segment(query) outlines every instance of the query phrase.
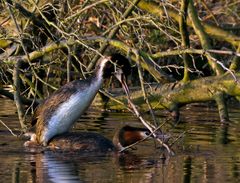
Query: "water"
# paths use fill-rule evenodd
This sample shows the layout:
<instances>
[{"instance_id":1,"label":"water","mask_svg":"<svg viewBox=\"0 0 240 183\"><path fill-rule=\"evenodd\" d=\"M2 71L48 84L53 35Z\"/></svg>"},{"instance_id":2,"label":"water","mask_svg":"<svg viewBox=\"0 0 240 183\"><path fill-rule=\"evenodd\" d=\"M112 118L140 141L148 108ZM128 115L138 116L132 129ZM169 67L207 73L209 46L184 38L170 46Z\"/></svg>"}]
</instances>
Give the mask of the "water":
<instances>
[{"instance_id":1,"label":"water","mask_svg":"<svg viewBox=\"0 0 240 183\"><path fill-rule=\"evenodd\" d=\"M232 120L229 126L220 125L218 114L215 107L211 107L206 105L191 105L184 107L181 111L181 122L177 124L170 121L164 125L164 130L171 134L175 138L182 134L182 139L177 140L173 147L175 155L170 157L165 154L164 156L161 149L155 147L153 140L146 141L138 145L137 149L131 150L128 154L120 155L115 153L106 156L102 156L86 154L81 155L77 154L61 154L50 152L33 152L26 150L23 146L24 140L12 136L6 128L0 124L0 181L5 183L12 182L22 183L29 182L36 182L41 183L56 182L61 183L84 182L108 183L112 182L125 183L168 182L173 183L184 182L239 182L240 178L240 113L239 106L232 107L230 111L230 119ZM116 129L121 127L126 124L134 126L142 126L131 113L100 112L95 110L90 110L87 114L83 116L75 126L73 130L95 131L111 139ZM0 99L0 119L10 127L15 133L19 133L18 129L19 125L14 104L10 101L5 99ZM161 112L156 116L160 122L164 122L169 114ZM146 115L143 117L150 119L150 116Z\"/></svg>"}]
</instances>

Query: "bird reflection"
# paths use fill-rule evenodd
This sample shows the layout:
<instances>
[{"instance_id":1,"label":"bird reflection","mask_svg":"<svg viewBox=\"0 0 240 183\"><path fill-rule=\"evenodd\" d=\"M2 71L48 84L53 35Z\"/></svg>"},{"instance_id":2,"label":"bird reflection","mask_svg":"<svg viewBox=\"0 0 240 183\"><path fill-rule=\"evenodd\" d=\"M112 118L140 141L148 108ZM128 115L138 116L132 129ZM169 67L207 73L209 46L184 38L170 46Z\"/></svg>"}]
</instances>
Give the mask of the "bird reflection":
<instances>
[{"instance_id":1,"label":"bird reflection","mask_svg":"<svg viewBox=\"0 0 240 183\"><path fill-rule=\"evenodd\" d=\"M32 182L43 183L49 182L58 183L67 183L65 182L72 183L77 183L82 182L78 174L78 171L77 164L75 163L56 156L53 154L49 153L45 153L43 154L36 154L34 158L31 163L32 167Z\"/></svg>"},{"instance_id":2,"label":"bird reflection","mask_svg":"<svg viewBox=\"0 0 240 183\"><path fill-rule=\"evenodd\" d=\"M31 163L32 168L31 173L32 173L31 180L33 182L44 183L48 182L65 183L88 182L90 177L92 179L89 181L99 180L99 178L111 178L117 173L114 171L140 169L146 168L148 170L146 174L153 172L148 168L153 167L160 167L156 166L162 162L158 161L149 160L145 158L139 156L131 152L118 154L116 153L108 156L96 155L92 154L88 155L64 154L58 152L48 151L50 152L46 152L33 155ZM97 176L91 176L95 174ZM142 176L146 176L145 174ZM112 168L115 167L115 169Z\"/></svg>"}]
</instances>

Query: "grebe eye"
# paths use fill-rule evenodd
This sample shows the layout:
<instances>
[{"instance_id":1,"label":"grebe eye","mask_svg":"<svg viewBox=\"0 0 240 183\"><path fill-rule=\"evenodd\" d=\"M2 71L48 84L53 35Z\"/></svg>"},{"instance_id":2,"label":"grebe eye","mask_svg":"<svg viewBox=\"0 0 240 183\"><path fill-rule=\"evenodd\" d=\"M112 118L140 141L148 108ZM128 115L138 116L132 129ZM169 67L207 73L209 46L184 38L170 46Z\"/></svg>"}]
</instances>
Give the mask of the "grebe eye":
<instances>
[{"instance_id":1,"label":"grebe eye","mask_svg":"<svg viewBox=\"0 0 240 183\"><path fill-rule=\"evenodd\" d=\"M145 135L149 136L151 134L148 130L146 133L145 131Z\"/></svg>"}]
</instances>

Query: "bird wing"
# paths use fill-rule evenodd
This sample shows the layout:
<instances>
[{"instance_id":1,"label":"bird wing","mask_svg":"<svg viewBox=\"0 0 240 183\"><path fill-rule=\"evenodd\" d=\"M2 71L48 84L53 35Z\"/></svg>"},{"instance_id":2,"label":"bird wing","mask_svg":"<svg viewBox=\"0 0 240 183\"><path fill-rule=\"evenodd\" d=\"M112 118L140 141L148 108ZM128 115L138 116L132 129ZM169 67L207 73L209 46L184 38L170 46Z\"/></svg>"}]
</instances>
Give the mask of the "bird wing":
<instances>
[{"instance_id":1,"label":"bird wing","mask_svg":"<svg viewBox=\"0 0 240 183\"><path fill-rule=\"evenodd\" d=\"M36 123L46 124L48 120L58 107L59 105L69 99L72 95L73 94L82 89L86 83L84 80L76 80L66 84L43 101L36 109L32 118L31 124L32 126L36 125Z\"/></svg>"}]
</instances>

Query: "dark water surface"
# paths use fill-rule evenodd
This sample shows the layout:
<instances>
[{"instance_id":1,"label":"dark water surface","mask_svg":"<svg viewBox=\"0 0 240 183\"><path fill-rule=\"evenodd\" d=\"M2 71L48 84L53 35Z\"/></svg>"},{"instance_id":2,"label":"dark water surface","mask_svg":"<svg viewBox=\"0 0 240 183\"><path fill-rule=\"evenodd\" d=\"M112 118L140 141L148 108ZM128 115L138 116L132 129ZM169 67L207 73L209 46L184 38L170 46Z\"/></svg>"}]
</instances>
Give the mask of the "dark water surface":
<instances>
[{"instance_id":1,"label":"dark water surface","mask_svg":"<svg viewBox=\"0 0 240 183\"><path fill-rule=\"evenodd\" d=\"M18 139L12 136L4 126L0 124L0 182L6 183L11 182L28 183L37 182L42 183L55 182L59 183L86 182L104 183L109 182L137 183L158 182L168 182L172 183L185 182L240 182L240 107L235 105L231 106L230 115L231 122L229 126L220 125L218 114L216 108L203 105L191 105L183 108L181 112L182 114L180 123L176 124L170 121L164 125L164 130L167 131L175 138L184 132L188 132L183 137L174 144L173 148L175 152L175 156L168 157L163 155L162 151L158 148L156 149L153 141L149 140L138 145L136 149L130 151L130 153L121 155L117 154L111 154L106 156L87 154L62 154L50 152L36 152L27 150L23 146L24 140ZM121 127L126 124L130 124L134 126L142 126L131 113L100 112L95 110L91 110L75 125L74 130L95 131L111 139L116 129ZM5 123L18 134L19 125L14 104L10 101L5 99L0 99L0 119ZM157 116L158 120L163 123L166 119L168 114L161 113ZM151 118L146 115L145 118Z\"/></svg>"}]
</instances>

